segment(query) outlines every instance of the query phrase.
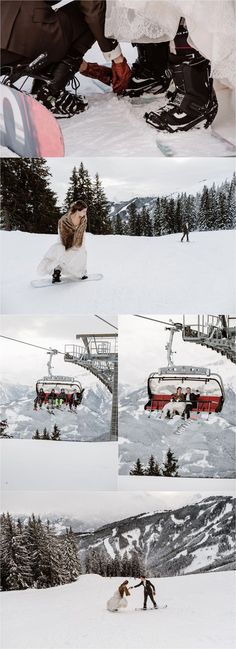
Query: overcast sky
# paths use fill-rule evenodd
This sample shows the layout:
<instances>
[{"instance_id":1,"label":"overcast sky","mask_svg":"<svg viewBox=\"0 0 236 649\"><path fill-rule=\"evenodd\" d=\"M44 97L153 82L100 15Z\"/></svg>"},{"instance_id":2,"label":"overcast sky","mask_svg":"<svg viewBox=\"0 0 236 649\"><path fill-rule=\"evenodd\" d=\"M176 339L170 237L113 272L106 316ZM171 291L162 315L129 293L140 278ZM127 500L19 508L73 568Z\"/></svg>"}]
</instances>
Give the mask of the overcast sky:
<instances>
[{"instance_id":1,"label":"overcast sky","mask_svg":"<svg viewBox=\"0 0 236 649\"><path fill-rule=\"evenodd\" d=\"M148 375L160 367L167 365L167 358L165 346L169 338L169 332L165 330L165 325L160 323L150 321L145 319L127 315L123 315L119 317L119 379L120 383L127 384L133 389L146 385ZM213 351L195 344L183 342L181 332L175 334L174 338L173 349L176 352L173 359L175 364L196 365L210 368L213 372L220 373L222 377L226 382L234 383L236 390L236 385L235 366L230 361ZM151 314L150 318L156 318L161 321L167 321L167 327L170 319L174 322L183 322L183 316L179 314L172 315L160 314L155 315ZM194 323L197 316L186 316L187 323Z\"/></svg>"},{"instance_id":2,"label":"overcast sky","mask_svg":"<svg viewBox=\"0 0 236 649\"><path fill-rule=\"evenodd\" d=\"M37 513L44 514L55 513L73 516L88 522L94 517L99 517L105 521L113 521L146 512L180 507L186 504L198 501L205 497L223 492L222 491L214 492L195 492L191 491L181 492L164 492L160 494L157 492L83 492L43 491L39 492L21 491L10 491L2 493L1 509L13 513L24 514ZM233 495L233 488L227 491L227 495Z\"/></svg>"},{"instance_id":3,"label":"overcast sky","mask_svg":"<svg viewBox=\"0 0 236 649\"><path fill-rule=\"evenodd\" d=\"M2 316L1 321L0 334L45 347L51 347L63 352L65 344L82 344L76 338L76 334L89 333L117 333L115 329L101 321L94 316L61 316ZM37 378L47 375L46 364L48 360L47 352L15 342L0 338L1 376L1 380L5 382L18 383L25 385L34 385ZM53 358L54 373L73 376L83 379L82 382L85 387L97 381L91 374L75 365L64 362L63 356L58 354ZM117 317L99 314L112 324L117 326Z\"/></svg>"},{"instance_id":4,"label":"overcast sky","mask_svg":"<svg viewBox=\"0 0 236 649\"><path fill-rule=\"evenodd\" d=\"M234 158L212 158L208 157L202 158L175 158L171 159L163 158L114 158L102 157L76 158L70 157L68 158L51 158L46 161L52 174L51 184L53 189L58 195L60 205L64 200L70 175L74 166L79 167L81 160L93 178L97 171L102 180L105 191L109 200L128 200L137 196L145 196L166 195L178 191L187 191L195 193L203 186L204 182L210 186L213 182L220 183L227 178L231 178L235 168Z\"/></svg>"}]
</instances>

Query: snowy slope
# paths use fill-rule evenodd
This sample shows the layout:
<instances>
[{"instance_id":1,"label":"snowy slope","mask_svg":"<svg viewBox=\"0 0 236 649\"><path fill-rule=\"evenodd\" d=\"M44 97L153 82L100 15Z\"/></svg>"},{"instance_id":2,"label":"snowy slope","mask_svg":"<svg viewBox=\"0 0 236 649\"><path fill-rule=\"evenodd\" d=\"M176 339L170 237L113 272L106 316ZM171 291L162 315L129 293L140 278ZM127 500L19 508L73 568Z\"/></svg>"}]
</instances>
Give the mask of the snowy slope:
<instances>
[{"instance_id":1,"label":"snowy slope","mask_svg":"<svg viewBox=\"0 0 236 649\"><path fill-rule=\"evenodd\" d=\"M0 439L1 470L1 484L3 490L50 490L61 491L86 490L90 491L99 490L113 490L117 488L117 442L110 442L90 443L85 442L77 443L43 441L11 439Z\"/></svg>"},{"instance_id":2,"label":"snowy slope","mask_svg":"<svg viewBox=\"0 0 236 649\"><path fill-rule=\"evenodd\" d=\"M145 563L145 567L150 577L165 577L219 569L233 569L235 565L235 500L231 497L213 495L197 502L174 510L162 511L148 513L130 517L123 520L110 523L84 536L77 536L82 557L86 556L86 549L93 548L104 553L107 559L118 557L123 559L125 552L130 559L134 553L138 552Z\"/></svg>"},{"instance_id":3,"label":"snowy slope","mask_svg":"<svg viewBox=\"0 0 236 649\"><path fill-rule=\"evenodd\" d=\"M226 392L226 400L222 412L218 414L211 413L208 421L204 419L192 420L180 434L176 434L180 421L178 417L170 421L157 419L156 413L152 413L150 418L144 410L144 405L148 402L146 388L141 388L123 396L121 391L119 414L119 441L120 475L128 475L133 464L139 456L142 463L146 464L152 453L160 465L164 462L169 447L174 453L179 465L179 476L188 478L198 477L231 478L235 477L235 441L236 431L235 400L236 396L234 391L229 386Z\"/></svg>"},{"instance_id":4,"label":"snowy slope","mask_svg":"<svg viewBox=\"0 0 236 649\"><path fill-rule=\"evenodd\" d=\"M89 282L55 285L40 289L34 289L30 284L31 279L36 278L36 267L49 246L56 241L56 235L40 235L14 231L1 231L2 253L2 312L7 313L30 313L59 314L79 314L99 312L116 313L130 313L137 311L150 313L187 312L192 313L196 311L196 303L200 312L209 313L219 310L228 313L233 312L236 304L234 284L232 280L236 270L235 255L235 233L228 231L191 232L191 243L180 243L180 234L174 234L156 238L140 237L86 235L86 244L88 252L88 273L101 272L105 277L97 283ZM175 287L178 279L178 287L184 286L184 290ZM17 274L15 263L18 258ZM193 290L193 275L195 279Z\"/></svg>"},{"instance_id":5,"label":"snowy slope","mask_svg":"<svg viewBox=\"0 0 236 649\"><path fill-rule=\"evenodd\" d=\"M0 385L1 402L0 415L1 419L7 419L8 425L6 432L16 438L31 438L37 428L41 434L45 426L50 433L56 423L59 428L61 440L68 441L94 441L109 438L111 413L111 394L103 385L96 382L90 388L85 390L82 403L76 412L70 412L67 408L59 410L54 409L54 415L50 415L45 407L38 411L33 410L33 406L35 397L35 391L23 386L4 384Z\"/></svg>"},{"instance_id":6,"label":"snowy slope","mask_svg":"<svg viewBox=\"0 0 236 649\"><path fill-rule=\"evenodd\" d=\"M75 583L46 590L34 590L1 593L3 618L2 639L4 649L139 649L234 649L235 629L233 622L235 582L233 573L227 572L161 579L156 582L158 603L168 603L168 609L150 612L134 611L135 607L142 606L142 593L141 588L132 591L128 608L113 614L106 610L106 603L121 582L123 578L105 578L95 575L81 576ZM138 582L131 578L130 584L134 585Z\"/></svg>"}]
</instances>

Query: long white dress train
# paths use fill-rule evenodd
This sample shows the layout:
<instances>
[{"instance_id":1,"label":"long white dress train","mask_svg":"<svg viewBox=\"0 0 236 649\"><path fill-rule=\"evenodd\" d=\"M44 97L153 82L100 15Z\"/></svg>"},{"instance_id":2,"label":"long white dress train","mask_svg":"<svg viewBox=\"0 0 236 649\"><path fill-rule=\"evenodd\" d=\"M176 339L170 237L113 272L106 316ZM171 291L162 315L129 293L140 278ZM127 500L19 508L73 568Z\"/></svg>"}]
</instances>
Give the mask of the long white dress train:
<instances>
[{"instance_id":1,"label":"long white dress train","mask_svg":"<svg viewBox=\"0 0 236 649\"><path fill-rule=\"evenodd\" d=\"M128 602L126 598L124 597L125 596L121 597L119 590L120 589L116 590L112 597L107 601L107 610L113 612L120 608L125 608L128 606Z\"/></svg>"},{"instance_id":2,"label":"long white dress train","mask_svg":"<svg viewBox=\"0 0 236 649\"><path fill-rule=\"evenodd\" d=\"M56 268L60 268L63 274L71 277L80 278L87 274L87 254L85 246L85 237L84 235L82 245L79 247L73 247L67 250L60 240L51 246L39 264L37 270L38 274L43 276L52 274L55 267Z\"/></svg>"}]
</instances>

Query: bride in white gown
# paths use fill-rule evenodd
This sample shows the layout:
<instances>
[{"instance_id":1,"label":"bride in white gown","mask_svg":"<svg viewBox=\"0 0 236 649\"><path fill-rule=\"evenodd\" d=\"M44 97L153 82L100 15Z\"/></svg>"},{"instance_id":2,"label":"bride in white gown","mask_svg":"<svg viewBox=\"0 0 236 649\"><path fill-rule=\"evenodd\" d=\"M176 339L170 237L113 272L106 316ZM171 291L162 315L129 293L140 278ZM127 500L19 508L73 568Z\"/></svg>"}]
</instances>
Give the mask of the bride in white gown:
<instances>
[{"instance_id":1,"label":"bride in white gown","mask_svg":"<svg viewBox=\"0 0 236 649\"><path fill-rule=\"evenodd\" d=\"M109 0L107 4L105 32L107 37L116 37L119 41L145 43L154 43L173 40L176 34L181 16L185 18L189 35L188 41L190 45L200 52L205 58L210 60L212 76L234 88L236 84L235 48L235 0Z\"/></svg>"},{"instance_id":2,"label":"bride in white gown","mask_svg":"<svg viewBox=\"0 0 236 649\"><path fill-rule=\"evenodd\" d=\"M128 580L125 580L115 592L112 597L108 600L107 604L107 608L110 612L114 612L119 610L119 608L126 608L128 604L128 602L125 596L129 596L130 592L128 588Z\"/></svg>"},{"instance_id":3,"label":"bride in white gown","mask_svg":"<svg viewBox=\"0 0 236 649\"><path fill-rule=\"evenodd\" d=\"M52 275L52 282L59 282L61 273L71 277L77 278L86 279L87 275L87 255L85 245L85 233L87 222L87 205L83 200L72 203L66 215L61 218L58 223L58 230L59 240L49 248L39 265L37 271L41 275Z\"/></svg>"}]
</instances>

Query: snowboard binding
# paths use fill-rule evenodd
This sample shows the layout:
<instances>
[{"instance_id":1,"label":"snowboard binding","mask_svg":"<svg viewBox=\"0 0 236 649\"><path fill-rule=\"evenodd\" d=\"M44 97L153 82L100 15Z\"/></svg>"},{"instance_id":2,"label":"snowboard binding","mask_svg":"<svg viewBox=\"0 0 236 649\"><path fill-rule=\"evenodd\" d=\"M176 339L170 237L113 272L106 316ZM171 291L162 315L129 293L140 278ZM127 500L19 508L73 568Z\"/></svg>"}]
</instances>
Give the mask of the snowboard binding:
<instances>
[{"instance_id":1,"label":"snowboard binding","mask_svg":"<svg viewBox=\"0 0 236 649\"><path fill-rule=\"evenodd\" d=\"M156 112L145 113L144 117L148 123L160 131L166 131L170 133L174 133L178 131L187 131L197 126L204 125L204 128L208 128L213 121L218 111L218 105L216 95L213 86L213 81L210 77L210 62L200 57L192 57L192 59L173 65L171 69L176 88L170 97L169 101L165 107Z\"/></svg>"},{"instance_id":2,"label":"snowboard binding","mask_svg":"<svg viewBox=\"0 0 236 649\"><path fill-rule=\"evenodd\" d=\"M59 269L54 269L52 277L52 283L57 283L61 282L61 270Z\"/></svg>"}]
</instances>

